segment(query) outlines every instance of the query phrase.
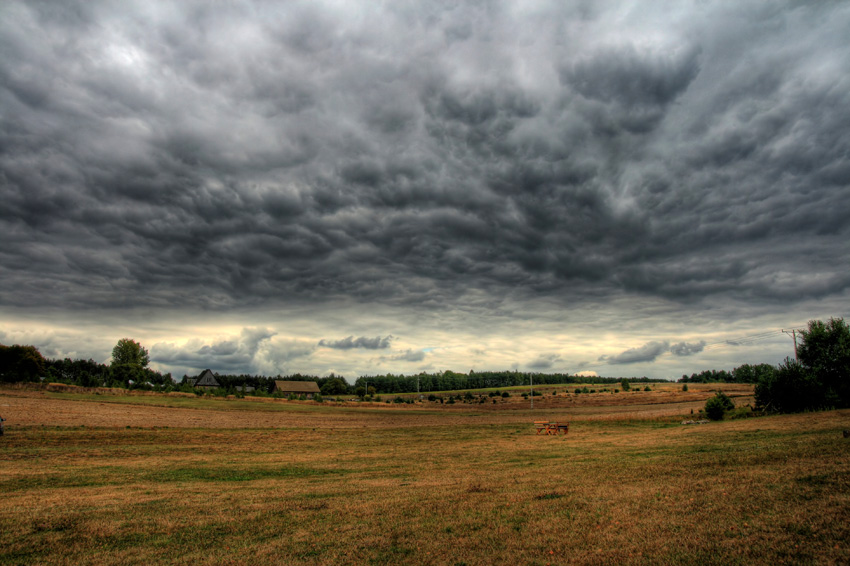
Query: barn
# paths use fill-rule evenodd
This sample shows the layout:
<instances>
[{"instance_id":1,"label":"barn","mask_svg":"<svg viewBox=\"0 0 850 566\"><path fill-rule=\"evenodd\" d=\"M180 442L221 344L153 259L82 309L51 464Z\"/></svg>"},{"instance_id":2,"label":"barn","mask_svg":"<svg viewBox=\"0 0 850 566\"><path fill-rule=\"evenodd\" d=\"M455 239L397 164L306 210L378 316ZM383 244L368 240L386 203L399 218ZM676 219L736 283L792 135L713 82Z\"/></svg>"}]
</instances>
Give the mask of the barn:
<instances>
[{"instance_id":1,"label":"barn","mask_svg":"<svg viewBox=\"0 0 850 566\"><path fill-rule=\"evenodd\" d=\"M275 380L275 385L272 393L278 393L286 395L292 394L297 395L304 395L308 398L313 398L313 396L320 393L320 391L317 383L312 381L301 381Z\"/></svg>"},{"instance_id":2,"label":"barn","mask_svg":"<svg viewBox=\"0 0 850 566\"><path fill-rule=\"evenodd\" d=\"M206 369L196 378L192 382L193 387L198 389L211 390L219 388L220 386L213 373L210 369Z\"/></svg>"}]
</instances>

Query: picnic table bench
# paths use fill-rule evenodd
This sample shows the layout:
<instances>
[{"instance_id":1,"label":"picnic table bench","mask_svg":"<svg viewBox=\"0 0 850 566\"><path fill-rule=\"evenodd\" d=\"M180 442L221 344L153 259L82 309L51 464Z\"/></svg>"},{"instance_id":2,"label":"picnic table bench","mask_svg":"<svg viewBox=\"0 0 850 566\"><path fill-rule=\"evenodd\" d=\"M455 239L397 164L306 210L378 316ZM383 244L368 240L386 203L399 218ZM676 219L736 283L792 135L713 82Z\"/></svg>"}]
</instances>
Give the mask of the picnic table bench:
<instances>
[{"instance_id":1,"label":"picnic table bench","mask_svg":"<svg viewBox=\"0 0 850 566\"><path fill-rule=\"evenodd\" d=\"M547 435L557 435L562 431L566 435L569 429L569 423L565 423L548 421L534 421L537 436L543 433Z\"/></svg>"}]
</instances>

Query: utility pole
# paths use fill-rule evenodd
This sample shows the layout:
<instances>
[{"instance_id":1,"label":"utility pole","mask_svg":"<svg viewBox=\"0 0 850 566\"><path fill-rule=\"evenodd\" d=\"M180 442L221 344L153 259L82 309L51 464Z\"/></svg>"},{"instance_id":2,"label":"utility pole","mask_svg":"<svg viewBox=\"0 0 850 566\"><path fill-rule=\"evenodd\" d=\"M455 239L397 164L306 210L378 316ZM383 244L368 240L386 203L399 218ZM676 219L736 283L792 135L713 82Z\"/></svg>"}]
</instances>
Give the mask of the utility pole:
<instances>
[{"instance_id":1,"label":"utility pole","mask_svg":"<svg viewBox=\"0 0 850 566\"><path fill-rule=\"evenodd\" d=\"M782 329L782 332L786 334L790 334L791 335L794 342L795 361L799 361L798 354L797 346L796 331L797 330L793 329L790 332L786 330Z\"/></svg>"}]
</instances>

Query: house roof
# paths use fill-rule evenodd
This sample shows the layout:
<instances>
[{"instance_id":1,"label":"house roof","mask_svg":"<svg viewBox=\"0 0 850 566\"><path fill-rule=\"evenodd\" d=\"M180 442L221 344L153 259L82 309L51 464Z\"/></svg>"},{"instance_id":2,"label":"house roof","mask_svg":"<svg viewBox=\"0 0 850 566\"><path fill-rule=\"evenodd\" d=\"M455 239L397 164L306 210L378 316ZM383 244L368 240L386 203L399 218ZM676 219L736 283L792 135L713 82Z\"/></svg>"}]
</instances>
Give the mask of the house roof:
<instances>
[{"instance_id":1,"label":"house roof","mask_svg":"<svg viewBox=\"0 0 850 566\"><path fill-rule=\"evenodd\" d=\"M282 392L303 393L319 393L320 391L317 383L312 381L299 381L279 380L275 380L275 389Z\"/></svg>"},{"instance_id":2,"label":"house roof","mask_svg":"<svg viewBox=\"0 0 850 566\"><path fill-rule=\"evenodd\" d=\"M204 386L215 387L219 387L220 385L215 378L213 373L210 369L206 369L199 375L194 385L195 387Z\"/></svg>"}]
</instances>

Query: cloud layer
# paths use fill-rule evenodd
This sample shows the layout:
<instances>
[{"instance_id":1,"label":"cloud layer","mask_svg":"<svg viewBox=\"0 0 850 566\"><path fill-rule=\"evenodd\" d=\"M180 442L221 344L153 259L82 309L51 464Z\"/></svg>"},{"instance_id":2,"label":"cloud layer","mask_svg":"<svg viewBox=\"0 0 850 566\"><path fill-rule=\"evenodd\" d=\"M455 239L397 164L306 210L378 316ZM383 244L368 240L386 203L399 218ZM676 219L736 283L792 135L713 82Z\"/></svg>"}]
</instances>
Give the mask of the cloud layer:
<instances>
[{"instance_id":1,"label":"cloud layer","mask_svg":"<svg viewBox=\"0 0 850 566\"><path fill-rule=\"evenodd\" d=\"M672 330L663 336L632 333L611 343L646 342L646 346L604 356L612 365L656 360L662 351L680 356L699 353L699 339L669 311L709 312L708 326L771 315L781 309L795 319L830 310L849 294L850 143L850 7L840 3L751 5L666 2L561 2L480 4L333 2L244 3L212 6L194 2L12 2L6 2L0 28L0 195L0 309L28 314L53 309L70 317L142 309L155 313L232 313L247 328L244 312L310 311L333 316L330 304L361 305L361 314L386 306L402 318L373 327L324 327L299 333L281 322L269 322L268 337L217 340L205 335L196 346L157 346L161 363L250 369L252 357L275 337L344 352L392 348L388 329L410 338L418 318L435 313L464 321L466 335L484 336L493 316L520 317L544 300L563 310L615 303L629 305L618 313L630 321L643 304L663 305L657 320ZM529 350L510 355L528 368L557 369L574 357L528 335ZM423 348L445 338L437 329L417 344L399 342L393 355L401 362L424 361ZM190 338L175 328L165 342L187 345ZM328 356L315 371L342 360Z\"/></svg>"},{"instance_id":2,"label":"cloud layer","mask_svg":"<svg viewBox=\"0 0 850 566\"><path fill-rule=\"evenodd\" d=\"M389 348L393 338L392 336L381 337L377 336L372 338L364 337L357 337L349 336L343 339L334 341L322 339L318 344L321 347L344 350L359 348L375 350Z\"/></svg>"}]
</instances>

